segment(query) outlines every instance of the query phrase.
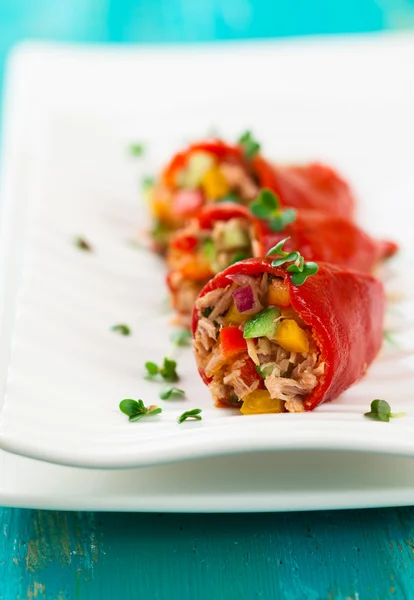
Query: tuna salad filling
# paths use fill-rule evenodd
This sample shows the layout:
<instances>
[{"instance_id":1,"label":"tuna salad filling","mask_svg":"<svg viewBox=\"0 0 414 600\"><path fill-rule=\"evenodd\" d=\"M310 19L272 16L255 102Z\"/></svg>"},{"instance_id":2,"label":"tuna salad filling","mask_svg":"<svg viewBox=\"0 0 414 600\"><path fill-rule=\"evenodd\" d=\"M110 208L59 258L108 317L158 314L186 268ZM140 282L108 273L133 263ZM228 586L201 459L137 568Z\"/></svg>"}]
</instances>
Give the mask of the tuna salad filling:
<instances>
[{"instance_id":1,"label":"tuna salad filling","mask_svg":"<svg viewBox=\"0 0 414 600\"><path fill-rule=\"evenodd\" d=\"M168 281L171 293L171 300L173 308L181 315L181 324L188 325L195 301L199 293L204 286L214 275L233 263L253 256L257 242L252 224L247 219L238 217L225 221L216 221L211 229L200 229L196 221L191 223L184 231L173 238L169 246L167 257L167 264L170 271Z\"/></svg>"},{"instance_id":2,"label":"tuna salad filling","mask_svg":"<svg viewBox=\"0 0 414 600\"><path fill-rule=\"evenodd\" d=\"M241 274L229 276L232 282L228 287L212 290L195 302L200 316L195 334L194 344L198 366L209 382L209 387L215 403L238 406L243 414L290 412L304 411L303 402L316 386L324 372L324 363L320 361L318 346L312 336L312 330L291 306L288 287L282 279L265 274L259 277Z\"/></svg>"},{"instance_id":3,"label":"tuna salad filling","mask_svg":"<svg viewBox=\"0 0 414 600\"><path fill-rule=\"evenodd\" d=\"M154 241L162 246L168 241L168 232L181 226L183 221L194 216L203 205L214 202L229 201L247 205L256 198L259 191L259 187L253 175L246 166L230 159L220 160L214 155L205 151L194 151L189 156L184 166L176 173L173 187L169 188L161 181L157 182L149 192L149 198L155 221L153 232Z\"/></svg>"}]
</instances>

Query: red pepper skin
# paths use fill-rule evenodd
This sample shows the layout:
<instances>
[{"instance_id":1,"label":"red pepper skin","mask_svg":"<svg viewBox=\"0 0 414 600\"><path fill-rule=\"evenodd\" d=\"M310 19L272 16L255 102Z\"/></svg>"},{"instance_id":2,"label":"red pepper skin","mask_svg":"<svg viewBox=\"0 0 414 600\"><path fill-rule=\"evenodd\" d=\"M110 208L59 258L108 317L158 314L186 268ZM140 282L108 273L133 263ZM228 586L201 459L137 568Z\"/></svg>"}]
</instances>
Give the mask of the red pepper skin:
<instances>
[{"instance_id":1,"label":"red pepper skin","mask_svg":"<svg viewBox=\"0 0 414 600\"><path fill-rule=\"evenodd\" d=\"M298 209L312 209L328 214L353 219L355 210L355 200L349 185L331 168L318 162L302 166L289 166L273 165L273 179L269 187L278 194L284 207L290 207Z\"/></svg>"},{"instance_id":2,"label":"red pepper skin","mask_svg":"<svg viewBox=\"0 0 414 600\"><path fill-rule=\"evenodd\" d=\"M262 236L262 246L266 247L264 254L281 240L289 236L291 238L284 244L284 251L298 250L308 261L321 262L328 262L343 268L349 268L369 273L383 259L391 256L397 252L398 246L393 242L375 240L359 227L347 219L337 216L331 216L311 210L299 210L295 222L289 225L281 232L264 232Z\"/></svg>"},{"instance_id":3,"label":"red pepper skin","mask_svg":"<svg viewBox=\"0 0 414 600\"><path fill-rule=\"evenodd\" d=\"M370 275L350 270L344 270L326 263L320 263L318 273L308 278L302 286L297 287L292 284L284 266L276 268L271 266L271 259L261 258L253 258L234 264L214 277L201 291L199 298L217 288L225 287L230 284L229 275L240 274L259 276L265 272L284 279L289 288L292 306L303 320L312 328L312 335L319 349L321 362L325 362L325 370L316 387L304 401L305 410L310 411L323 402L334 399L362 377L376 356L382 344L385 297L382 284ZM194 337L200 315L198 310L195 306L192 321L192 331ZM203 380L209 382L202 373Z\"/></svg>"}]
</instances>

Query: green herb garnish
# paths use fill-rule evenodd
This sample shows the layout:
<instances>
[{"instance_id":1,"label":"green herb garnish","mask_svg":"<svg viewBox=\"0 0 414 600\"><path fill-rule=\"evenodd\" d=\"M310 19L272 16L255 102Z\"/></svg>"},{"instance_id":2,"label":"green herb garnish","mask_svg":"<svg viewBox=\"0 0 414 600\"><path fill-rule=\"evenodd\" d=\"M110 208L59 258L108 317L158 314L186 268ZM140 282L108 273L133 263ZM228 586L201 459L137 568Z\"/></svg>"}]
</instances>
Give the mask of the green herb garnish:
<instances>
[{"instance_id":1,"label":"green herb garnish","mask_svg":"<svg viewBox=\"0 0 414 600\"><path fill-rule=\"evenodd\" d=\"M151 231L151 235L157 245L163 246L168 243L171 231L166 225L159 221L155 220L153 229Z\"/></svg>"},{"instance_id":2,"label":"green herb garnish","mask_svg":"<svg viewBox=\"0 0 414 600\"><path fill-rule=\"evenodd\" d=\"M201 311L202 316L206 318L208 318L212 312L213 310L213 308L211 307L207 307Z\"/></svg>"},{"instance_id":3,"label":"green herb garnish","mask_svg":"<svg viewBox=\"0 0 414 600\"><path fill-rule=\"evenodd\" d=\"M190 346L191 342L192 336L190 331L186 329L181 329L172 332L170 336L170 341L176 346L184 347L186 346Z\"/></svg>"},{"instance_id":4,"label":"green herb garnish","mask_svg":"<svg viewBox=\"0 0 414 600\"><path fill-rule=\"evenodd\" d=\"M291 282L296 286L300 286L305 282L307 278L317 273L319 268L317 264L313 262L305 262L304 259L299 252L295 251L289 253L282 250L283 245L291 238L287 237L281 241L267 252L267 256L279 255L281 258L274 259L271 263L273 267L279 267L286 263L293 263L285 269L290 275Z\"/></svg>"},{"instance_id":5,"label":"green herb garnish","mask_svg":"<svg viewBox=\"0 0 414 600\"><path fill-rule=\"evenodd\" d=\"M147 370L147 377L152 378L159 375L166 381L175 382L179 380L176 370L177 363L173 360L166 357L165 356L164 361L162 366L158 366L155 362L146 362L145 367Z\"/></svg>"},{"instance_id":6,"label":"green herb garnish","mask_svg":"<svg viewBox=\"0 0 414 600\"><path fill-rule=\"evenodd\" d=\"M238 144L242 147L245 157L250 161L260 150L260 144L255 140L250 131L247 131L242 134L238 140Z\"/></svg>"},{"instance_id":7,"label":"green herb garnish","mask_svg":"<svg viewBox=\"0 0 414 600\"><path fill-rule=\"evenodd\" d=\"M146 407L141 399L137 400L131 399L125 399L120 402L119 407L121 411L128 416L130 422L134 422L139 420L145 416L151 416L162 413L162 408L155 405L151 405L148 407Z\"/></svg>"},{"instance_id":8,"label":"green herb garnish","mask_svg":"<svg viewBox=\"0 0 414 600\"><path fill-rule=\"evenodd\" d=\"M259 374L264 380L265 376L262 369L260 365L255 365L255 369L258 374Z\"/></svg>"},{"instance_id":9,"label":"green herb garnish","mask_svg":"<svg viewBox=\"0 0 414 600\"><path fill-rule=\"evenodd\" d=\"M180 425L182 423L189 418L197 420L202 420L202 417L199 415L202 411L202 409L193 409L182 413L182 415L176 419Z\"/></svg>"},{"instance_id":10,"label":"green herb garnish","mask_svg":"<svg viewBox=\"0 0 414 600\"><path fill-rule=\"evenodd\" d=\"M139 157L143 155L144 153L144 145L142 144L135 143L130 145L129 150L130 154L135 157Z\"/></svg>"},{"instance_id":11,"label":"green herb garnish","mask_svg":"<svg viewBox=\"0 0 414 600\"><path fill-rule=\"evenodd\" d=\"M74 242L77 248L84 251L92 252L93 250L91 245L82 237L79 236L75 238Z\"/></svg>"},{"instance_id":12,"label":"green herb garnish","mask_svg":"<svg viewBox=\"0 0 414 600\"><path fill-rule=\"evenodd\" d=\"M383 335L383 339L389 344L397 348L400 348L400 345L395 339L393 332L392 332L388 330L384 330Z\"/></svg>"},{"instance_id":13,"label":"green herb garnish","mask_svg":"<svg viewBox=\"0 0 414 600\"><path fill-rule=\"evenodd\" d=\"M155 178L151 176L144 176L141 183L143 191L147 191L153 187L155 183Z\"/></svg>"},{"instance_id":14,"label":"green herb garnish","mask_svg":"<svg viewBox=\"0 0 414 600\"><path fill-rule=\"evenodd\" d=\"M384 400L376 399L371 402L371 411L364 414L364 416L378 421L389 422L391 418L400 418L406 416L406 412L396 413L392 413L390 405Z\"/></svg>"},{"instance_id":15,"label":"green herb garnish","mask_svg":"<svg viewBox=\"0 0 414 600\"><path fill-rule=\"evenodd\" d=\"M229 194L217 200L216 199L216 203L227 203L225 202L235 203L239 204L242 203L240 198L237 195L233 194Z\"/></svg>"},{"instance_id":16,"label":"green herb garnish","mask_svg":"<svg viewBox=\"0 0 414 600\"><path fill-rule=\"evenodd\" d=\"M125 324L118 324L111 327L111 331L115 332L121 334L119 335L127 336L131 335L131 331L130 327Z\"/></svg>"},{"instance_id":17,"label":"green herb garnish","mask_svg":"<svg viewBox=\"0 0 414 600\"><path fill-rule=\"evenodd\" d=\"M212 264L216 259L217 253L215 244L213 240L214 239L208 238L206 239L205 239L202 245L203 253L205 257L210 264Z\"/></svg>"},{"instance_id":18,"label":"green herb garnish","mask_svg":"<svg viewBox=\"0 0 414 600\"><path fill-rule=\"evenodd\" d=\"M274 367L271 366L271 365L263 367L259 366L260 365L255 365L255 369L258 374L264 379L269 376L272 372Z\"/></svg>"},{"instance_id":19,"label":"green herb garnish","mask_svg":"<svg viewBox=\"0 0 414 600\"><path fill-rule=\"evenodd\" d=\"M250 206L250 210L252 214L260 219L267 221L271 230L277 232L281 231L289 224L294 223L296 216L296 211L292 209L281 210L280 205L280 201L277 195L269 189L264 188L260 192L258 197Z\"/></svg>"},{"instance_id":20,"label":"green herb garnish","mask_svg":"<svg viewBox=\"0 0 414 600\"><path fill-rule=\"evenodd\" d=\"M166 400L178 398L185 396L185 391L175 387L170 387L162 390L159 395L162 400Z\"/></svg>"},{"instance_id":21,"label":"green herb garnish","mask_svg":"<svg viewBox=\"0 0 414 600\"><path fill-rule=\"evenodd\" d=\"M226 266L230 266L239 261L244 260L251 257L252 256L245 252L237 252L229 262Z\"/></svg>"}]
</instances>

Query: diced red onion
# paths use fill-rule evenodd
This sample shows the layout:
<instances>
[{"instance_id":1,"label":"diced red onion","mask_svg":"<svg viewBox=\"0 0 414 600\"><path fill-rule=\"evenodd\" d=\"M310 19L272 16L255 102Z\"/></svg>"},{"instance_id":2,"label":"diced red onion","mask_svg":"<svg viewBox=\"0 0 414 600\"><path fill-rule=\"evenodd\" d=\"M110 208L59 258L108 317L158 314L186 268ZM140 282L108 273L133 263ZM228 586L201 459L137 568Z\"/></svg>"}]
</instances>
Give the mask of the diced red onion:
<instances>
[{"instance_id":1,"label":"diced red onion","mask_svg":"<svg viewBox=\"0 0 414 600\"><path fill-rule=\"evenodd\" d=\"M233 291L232 295L236 306L237 310L242 313L247 311L253 308L254 304L254 295L251 286L243 286L245 287L240 287Z\"/></svg>"},{"instance_id":2,"label":"diced red onion","mask_svg":"<svg viewBox=\"0 0 414 600\"><path fill-rule=\"evenodd\" d=\"M255 314L263 308L258 296L257 284L257 280L253 277L243 274L233 274L226 277L240 286L232 293L237 310L244 313ZM242 307L240 309L238 304ZM237 299L238 295L240 299Z\"/></svg>"}]
</instances>

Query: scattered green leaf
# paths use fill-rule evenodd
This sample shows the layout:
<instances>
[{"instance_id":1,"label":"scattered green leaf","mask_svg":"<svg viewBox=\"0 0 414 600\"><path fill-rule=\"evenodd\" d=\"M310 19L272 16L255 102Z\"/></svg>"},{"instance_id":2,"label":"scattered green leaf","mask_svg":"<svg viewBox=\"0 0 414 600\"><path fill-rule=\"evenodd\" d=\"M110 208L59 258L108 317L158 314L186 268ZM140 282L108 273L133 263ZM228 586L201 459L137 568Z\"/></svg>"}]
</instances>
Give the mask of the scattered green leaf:
<instances>
[{"instance_id":1,"label":"scattered green leaf","mask_svg":"<svg viewBox=\"0 0 414 600\"><path fill-rule=\"evenodd\" d=\"M159 395L161 399L166 400L178 398L185 396L185 391L175 387L168 387L170 388L165 388L161 391Z\"/></svg>"},{"instance_id":2,"label":"scattered green leaf","mask_svg":"<svg viewBox=\"0 0 414 600\"><path fill-rule=\"evenodd\" d=\"M376 399L371 402L371 408L370 412L365 413L364 416L378 421L389 422L391 418L400 418L406 416L406 413L403 412L399 413L392 413L390 405L384 400Z\"/></svg>"},{"instance_id":3,"label":"scattered green leaf","mask_svg":"<svg viewBox=\"0 0 414 600\"><path fill-rule=\"evenodd\" d=\"M145 367L147 371L147 377L152 378L159 375L166 381L175 382L180 380L176 371L177 362L173 360L165 357L162 365L160 366L153 362L146 362Z\"/></svg>"},{"instance_id":4,"label":"scattered green leaf","mask_svg":"<svg viewBox=\"0 0 414 600\"><path fill-rule=\"evenodd\" d=\"M190 330L184 329L178 329L180 330L173 331L170 336L170 341L176 346L184 347L191 345L192 335Z\"/></svg>"},{"instance_id":5,"label":"scattered green leaf","mask_svg":"<svg viewBox=\"0 0 414 600\"><path fill-rule=\"evenodd\" d=\"M267 252L267 256L279 255L281 258L275 258L272 262L272 266L277 267L281 266L287 263L293 263L285 269L289 273L291 282L296 286L300 286L305 282L307 278L317 273L319 268L317 264L313 262L305 262L303 257L297 251L289 252L283 252L283 245L291 238L287 237L281 241Z\"/></svg>"},{"instance_id":6,"label":"scattered green leaf","mask_svg":"<svg viewBox=\"0 0 414 600\"><path fill-rule=\"evenodd\" d=\"M93 249L89 242L86 241L85 238L79 236L75 238L74 242L76 247L81 250L91 252L93 251Z\"/></svg>"},{"instance_id":7,"label":"scattered green leaf","mask_svg":"<svg viewBox=\"0 0 414 600\"><path fill-rule=\"evenodd\" d=\"M128 416L130 422L134 422L139 420L145 416L153 416L162 412L162 408L155 405L151 405L148 407L146 407L141 399L137 400L131 399L125 399L120 402L119 407L121 411Z\"/></svg>"},{"instance_id":8,"label":"scattered green leaf","mask_svg":"<svg viewBox=\"0 0 414 600\"><path fill-rule=\"evenodd\" d=\"M200 414L202 411L202 409L193 409L182 413L182 414L177 420L180 425L182 423L189 418L197 420L202 420L202 416L201 418Z\"/></svg>"},{"instance_id":9,"label":"scattered green leaf","mask_svg":"<svg viewBox=\"0 0 414 600\"><path fill-rule=\"evenodd\" d=\"M163 365L160 370L160 374L166 381L175 382L179 380L176 370L177 363L173 360L166 357L165 356Z\"/></svg>"},{"instance_id":10,"label":"scattered green leaf","mask_svg":"<svg viewBox=\"0 0 414 600\"><path fill-rule=\"evenodd\" d=\"M127 336L131 335L131 330L129 326L125 324L118 324L111 327L111 331L115 332L121 334L119 335Z\"/></svg>"},{"instance_id":11,"label":"scattered green leaf","mask_svg":"<svg viewBox=\"0 0 414 600\"><path fill-rule=\"evenodd\" d=\"M207 307L201 311L202 316L206 318L208 318L212 312L213 310L213 308L211 307Z\"/></svg>"},{"instance_id":12,"label":"scattered green leaf","mask_svg":"<svg viewBox=\"0 0 414 600\"><path fill-rule=\"evenodd\" d=\"M247 131L242 134L238 140L239 145L242 147L245 157L250 161L260 150L260 145L254 138L250 131Z\"/></svg>"},{"instance_id":13,"label":"scattered green leaf","mask_svg":"<svg viewBox=\"0 0 414 600\"><path fill-rule=\"evenodd\" d=\"M145 149L143 144L135 143L130 145L129 150L130 154L135 157L141 157L144 153Z\"/></svg>"},{"instance_id":14,"label":"scattered green leaf","mask_svg":"<svg viewBox=\"0 0 414 600\"><path fill-rule=\"evenodd\" d=\"M141 183L143 191L145 192L152 188L154 186L155 182L155 178L151 176L144 176Z\"/></svg>"},{"instance_id":15,"label":"scattered green leaf","mask_svg":"<svg viewBox=\"0 0 414 600\"><path fill-rule=\"evenodd\" d=\"M397 348L400 348L400 345L396 340L392 331L386 330L384 330L383 335L383 339L389 344Z\"/></svg>"}]
</instances>

